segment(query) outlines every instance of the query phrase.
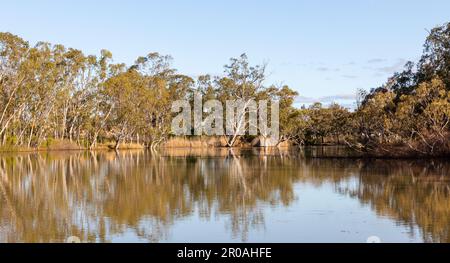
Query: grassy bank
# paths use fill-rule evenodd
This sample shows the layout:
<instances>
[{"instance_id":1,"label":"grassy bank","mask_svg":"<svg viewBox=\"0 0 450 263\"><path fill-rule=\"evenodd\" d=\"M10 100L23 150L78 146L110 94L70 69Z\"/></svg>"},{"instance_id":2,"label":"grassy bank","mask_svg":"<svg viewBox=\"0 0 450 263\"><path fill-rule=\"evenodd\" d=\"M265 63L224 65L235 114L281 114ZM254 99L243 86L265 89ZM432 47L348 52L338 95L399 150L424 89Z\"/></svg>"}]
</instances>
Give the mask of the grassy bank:
<instances>
[{"instance_id":1,"label":"grassy bank","mask_svg":"<svg viewBox=\"0 0 450 263\"><path fill-rule=\"evenodd\" d=\"M87 146L80 145L73 141L49 139L39 147L32 148L21 146L14 146L10 145L0 146L0 152L24 152L47 151L59 151L82 150L114 150L115 142L98 143L95 147L91 149ZM198 137L173 137L160 144L159 148L190 148L195 149L218 148L228 148L225 138L221 136L202 136ZM253 139L247 140L243 139L239 139L233 148L248 148L257 147ZM146 149L145 145L136 143L121 143L118 150L141 149ZM280 147L285 147L291 145L286 142L280 145Z\"/></svg>"},{"instance_id":2,"label":"grassy bank","mask_svg":"<svg viewBox=\"0 0 450 263\"><path fill-rule=\"evenodd\" d=\"M85 147L76 143L77 142L72 142L68 140L49 140L44 144L38 147L30 147L18 146L10 145L0 146L0 152L27 152L50 151L60 151L93 150L114 150L115 142L99 143L95 147L89 150L89 147ZM146 148L143 145L135 143L123 143L119 145L119 150L142 149Z\"/></svg>"}]
</instances>

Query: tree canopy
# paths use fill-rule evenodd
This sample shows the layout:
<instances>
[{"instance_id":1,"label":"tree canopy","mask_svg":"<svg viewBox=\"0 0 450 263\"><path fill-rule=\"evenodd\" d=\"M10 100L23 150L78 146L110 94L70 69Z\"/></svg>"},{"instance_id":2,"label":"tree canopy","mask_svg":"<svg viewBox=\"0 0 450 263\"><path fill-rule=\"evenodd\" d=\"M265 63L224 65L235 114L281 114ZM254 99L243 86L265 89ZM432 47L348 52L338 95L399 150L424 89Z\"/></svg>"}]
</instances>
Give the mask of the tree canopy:
<instances>
[{"instance_id":1,"label":"tree canopy","mask_svg":"<svg viewBox=\"0 0 450 263\"><path fill-rule=\"evenodd\" d=\"M87 148L94 148L99 141L113 142L116 149L122 142L135 142L153 148L172 137L171 124L175 114L171 112L172 102L183 99L194 103L196 93L202 94L203 101L214 100L221 103L238 99L246 106L253 100L264 100L279 104L280 110L279 122L280 138L278 144L287 141L297 145L330 143L347 145L369 153L383 155L387 154L398 155L416 154L437 156L450 154L450 22L431 30L425 42L423 54L417 63L407 62L403 71L394 74L384 85L369 92L361 92L357 110L353 112L335 103L325 106L318 102L308 107L295 108L295 97L299 94L288 86L266 85L265 65L251 65L245 54L231 60L224 67L224 74L220 76L202 75L195 78L181 74L172 67L172 57L154 52L138 58L133 65L113 64L111 51L102 50L98 56L84 54L79 50L43 42L32 46L26 41L10 33L0 33L0 146L25 146L29 148L37 148L47 144L52 140L69 140ZM241 127L232 127L233 132L225 137L228 147L235 146L238 141L254 139L238 132ZM243 115L253 114L248 106ZM253 123L244 122L245 127L249 128ZM207 111L210 105L199 110ZM259 128L260 134L266 134Z\"/></svg>"}]
</instances>

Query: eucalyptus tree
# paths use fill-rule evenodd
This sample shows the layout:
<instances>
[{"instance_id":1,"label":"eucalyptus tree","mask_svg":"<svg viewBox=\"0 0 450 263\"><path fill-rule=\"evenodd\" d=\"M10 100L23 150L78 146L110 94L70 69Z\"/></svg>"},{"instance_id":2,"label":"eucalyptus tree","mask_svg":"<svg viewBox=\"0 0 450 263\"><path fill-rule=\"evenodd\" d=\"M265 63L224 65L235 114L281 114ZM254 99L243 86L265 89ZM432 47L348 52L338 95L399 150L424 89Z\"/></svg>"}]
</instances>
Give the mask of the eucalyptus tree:
<instances>
[{"instance_id":1,"label":"eucalyptus tree","mask_svg":"<svg viewBox=\"0 0 450 263\"><path fill-rule=\"evenodd\" d=\"M9 133L11 134L10 130L15 128L14 125L17 124L17 120L25 109L29 93L26 89L24 83L31 77L24 69L23 65L29 54L29 43L18 37L9 33L0 33L0 108L0 130L1 144L5 144Z\"/></svg>"},{"instance_id":2,"label":"eucalyptus tree","mask_svg":"<svg viewBox=\"0 0 450 263\"><path fill-rule=\"evenodd\" d=\"M332 103L328 108L329 112L329 116L331 125L330 130L330 135L334 136L335 143L339 144L342 142L340 137L344 137L351 132L352 125L351 118L352 115L349 110L340 105L336 103Z\"/></svg>"},{"instance_id":3,"label":"eucalyptus tree","mask_svg":"<svg viewBox=\"0 0 450 263\"><path fill-rule=\"evenodd\" d=\"M436 27L431 30L424 45L424 52L418 64L417 72L415 77L417 80L417 84L426 81L431 81L434 77L439 77L445 85L447 90L450 90L450 21L441 26Z\"/></svg>"},{"instance_id":4,"label":"eucalyptus tree","mask_svg":"<svg viewBox=\"0 0 450 263\"><path fill-rule=\"evenodd\" d=\"M113 136L115 143L114 149L118 149L122 141L130 137L136 130L137 125L141 116L142 110L140 107L142 102L141 100L145 98L145 79L135 70L130 70L112 77L105 82L102 92L108 98L107 102L111 110L110 116L107 121L107 125L108 133Z\"/></svg>"},{"instance_id":5,"label":"eucalyptus tree","mask_svg":"<svg viewBox=\"0 0 450 263\"><path fill-rule=\"evenodd\" d=\"M172 57L166 55L162 55L158 53L151 53L146 56L138 58L130 70L136 70L143 79L145 83L143 89L145 101L141 106L142 115L141 122L139 129L144 138L146 143L149 147L154 148L162 142L167 139L171 132L171 126L173 115L171 112L172 102L183 99L187 99L189 94L192 90L194 82L192 78L178 73L171 67Z\"/></svg>"},{"instance_id":6,"label":"eucalyptus tree","mask_svg":"<svg viewBox=\"0 0 450 263\"><path fill-rule=\"evenodd\" d=\"M55 54L60 51L58 46L53 46L49 43L41 42L29 50L29 56L22 66L31 78L25 83L25 87L30 94L27 100L25 114L21 114L20 126L27 132L26 145L29 147L38 147L43 139L51 129L50 120L51 113L55 109L58 93L60 78L60 74L61 67L56 58Z\"/></svg>"},{"instance_id":7,"label":"eucalyptus tree","mask_svg":"<svg viewBox=\"0 0 450 263\"><path fill-rule=\"evenodd\" d=\"M298 126L303 120L299 119L299 112L293 105L296 97L299 93L291 89L286 85L281 88L276 90L275 94L276 98L279 103L279 118L280 138L278 142L278 145L286 141L292 141L297 135L299 131Z\"/></svg>"},{"instance_id":8,"label":"eucalyptus tree","mask_svg":"<svg viewBox=\"0 0 450 263\"><path fill-rule=\"evenodd\" d=\"M370 92L364 99L355 114L356 118L353 135L363 149L373 152L380 152L392 154L446 155L450 154L450 147L448 143L450 136L449 122L450 110L450 99L448 93L450 89L450 23L432 29L425 43L423 55L416 67L412 62L407 63L404 71L394 74L385 85Z\"/></svg>"},{"instance_id":9,"label":"eucalyptus tree","mask_svg":"<svg viewBox=\"0 0 450 263\"><path fill-rule=\"evenodd\" d=\"M109 120L115 106L115 102L114 97L109 96L110 91L106 85L107 80L114 78L125 71L125 64L112 64L112 55L110 51L106 50L102 50L99 59L94 56L89 56L88 63L89 70L94 76L89 83L88 87L88 98L86 107L86 121L82 123L86 134L86 138L89 144L90 150L96 146L100 134L108 138L109 132L106 126L112 124Z\"/></svg>"},{"instance_id":10,"label":"eucalyptus tree","mask_svg":"<svg viewBox=\"0 0 450 263\"><path fill-rule=\"evenodd\" d=\"M242 54L239 58L232 58L229 65L225 65L225 76L216 80L217 99L224 105L229 101L233 101L245 110L240 111L235 108L230 110L231 107L227 109L226 124L226 140L228 147L233 147L240 136L244 135L246 128L256 128L251 126L256 124L250 123L248 116L250 114L257 114L257 109L252 103L265 95L268 89L262 85L265 79L265 73L266 65L262 65L250 66L246 54ZM228 115L235 115L232 117Z\"/></svg>"}]
</instances>

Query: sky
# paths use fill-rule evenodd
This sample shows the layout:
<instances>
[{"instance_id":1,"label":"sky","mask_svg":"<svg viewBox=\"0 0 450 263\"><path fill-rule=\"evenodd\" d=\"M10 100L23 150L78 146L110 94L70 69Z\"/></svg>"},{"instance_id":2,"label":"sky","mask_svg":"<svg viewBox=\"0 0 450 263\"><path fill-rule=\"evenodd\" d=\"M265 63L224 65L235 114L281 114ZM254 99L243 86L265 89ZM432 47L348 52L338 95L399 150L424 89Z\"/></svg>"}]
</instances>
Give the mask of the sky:
<instances>
[{"instance_id":1,"label":"sky","mask_svg":"<svg viewBox=\"0 0 450 263\"><path fill-rule=\"evenodd\" d=\"M346 0L334 1L317 0L313 1L287 0L270 1L260 0L187 1L91 0L39 0L18 0L12 1L0 0L0 31L13 33L34 44L40 40L79 49L88 54L98 54L102 48L113 52L114 62L132 64L137 57L153 52L171 55L174 59L173 66L180 72L194 77L206 73L216 75L223 74L223 66L232 58L246 52L252 64L268 63L266 84L288 85L300 93L297 103L309 103L313 101L351 103L358 89L370 89L382 85L391 74L400 70L408 60L417 61L422 52L427 31L450 20L450 1L446 0L383 0L371 1Z\"/></svg>"}]
</instances>

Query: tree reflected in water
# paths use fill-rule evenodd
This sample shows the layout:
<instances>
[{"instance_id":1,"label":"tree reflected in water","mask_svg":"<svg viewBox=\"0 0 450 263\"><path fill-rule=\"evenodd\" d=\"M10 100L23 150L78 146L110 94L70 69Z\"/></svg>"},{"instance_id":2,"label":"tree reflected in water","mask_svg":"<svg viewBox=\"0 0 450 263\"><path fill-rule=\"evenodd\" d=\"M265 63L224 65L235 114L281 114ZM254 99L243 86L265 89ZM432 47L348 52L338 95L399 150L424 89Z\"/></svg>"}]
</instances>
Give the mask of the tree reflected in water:
<instances>
[{"instance_id":1,"label":"tree reflected in water","mask_svg":"<svg viewBox=\"0 0 450 263\"><path fill-rule=\"evenodd\" d=\"M198 150L171 149L156 153L141 151L107 152L71 152L32 154L0 154L0 242L62 242L69 236L78 236L85 242L107 242L130 231L142 241L156 242L170 240L170 229L178 221L197 215L205 220L225 219L225 227L233 237L246 241L252 229L265 229L265 211L273 207L288 206L298 199L301 204L301 193L295 191L295 185L306 182L317 186L326 183L332 183L338 193L350 196L371 207L379 216L386 216L411 227L419 227L426 242L449 242L450 222L449 176L450 164L443 161L405 161L330 159L312 159L287 151L210 149Z\"/></svg>"}]
</instances>

